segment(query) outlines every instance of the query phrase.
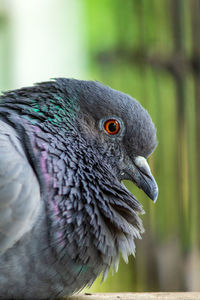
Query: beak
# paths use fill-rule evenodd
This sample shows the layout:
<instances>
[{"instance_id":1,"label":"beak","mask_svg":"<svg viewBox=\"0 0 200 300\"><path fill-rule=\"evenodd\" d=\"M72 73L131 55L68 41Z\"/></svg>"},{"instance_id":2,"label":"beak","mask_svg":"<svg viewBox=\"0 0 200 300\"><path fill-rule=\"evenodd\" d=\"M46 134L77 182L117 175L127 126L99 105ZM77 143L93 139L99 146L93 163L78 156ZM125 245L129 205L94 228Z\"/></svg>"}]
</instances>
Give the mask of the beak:
<instances>
[{"instance_id":1,"label":"beak","mask_svg":"<svg viewBox=\"0 0 200 300\"><path fill-rule=\"evenodd\" d=\"M154 204L156 202L158 195L158 187L156 182L152 174L149 166L146 159L145 158L141 156L136 156L133 161L128 164L128 169L127 167L125 171L129 178L125 178L132 181L149 196L149 198L153 200Z\"/></svg>"}]
</instances>

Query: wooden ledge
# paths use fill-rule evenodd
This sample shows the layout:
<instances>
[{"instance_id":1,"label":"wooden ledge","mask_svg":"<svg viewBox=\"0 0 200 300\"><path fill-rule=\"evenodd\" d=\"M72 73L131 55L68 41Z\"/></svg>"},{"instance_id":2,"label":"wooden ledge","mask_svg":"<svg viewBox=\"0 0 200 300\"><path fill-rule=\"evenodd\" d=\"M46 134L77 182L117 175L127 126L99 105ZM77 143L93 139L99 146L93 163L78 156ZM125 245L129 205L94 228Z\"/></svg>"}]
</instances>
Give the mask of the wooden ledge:
<instances>
[{"instance_id":1,"label":"wooden ledge","mask_svg":"<svg viewBox=\"0 0 200 300\"><path fill-rule=\"evenodd\" d=\"M178 300L194 300L198 299L200 300L200 292L174 292L176 293L170 292L161 292L157 293L109 293L89 294L91 293L81 294L75 295L69 298L69 300Z\"/></svg>"}]
</instances>

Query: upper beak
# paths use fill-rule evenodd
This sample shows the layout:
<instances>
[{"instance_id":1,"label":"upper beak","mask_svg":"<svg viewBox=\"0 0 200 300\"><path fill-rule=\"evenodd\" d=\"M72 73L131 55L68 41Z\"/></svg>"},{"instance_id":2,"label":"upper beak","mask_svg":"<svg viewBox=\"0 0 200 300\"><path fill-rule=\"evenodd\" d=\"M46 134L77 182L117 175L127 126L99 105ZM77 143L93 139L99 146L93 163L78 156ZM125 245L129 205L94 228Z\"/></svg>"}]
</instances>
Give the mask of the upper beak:
<instances>
[{"instance_id":1,"label":"upper beak","mask_svg":"<svg viewBox=\"0 0 200 300\"><path fill-rule=\"evenodd\" d=\"M126 172L130 180L132 181L148 195L153 201L155 203L157 199L158 195L158 187L156 182L152 174L149 166L146 159L142 156L138 156L134 158L133 162L130 162L126 168L125 172Z\"/></svg>"}]
</instances>

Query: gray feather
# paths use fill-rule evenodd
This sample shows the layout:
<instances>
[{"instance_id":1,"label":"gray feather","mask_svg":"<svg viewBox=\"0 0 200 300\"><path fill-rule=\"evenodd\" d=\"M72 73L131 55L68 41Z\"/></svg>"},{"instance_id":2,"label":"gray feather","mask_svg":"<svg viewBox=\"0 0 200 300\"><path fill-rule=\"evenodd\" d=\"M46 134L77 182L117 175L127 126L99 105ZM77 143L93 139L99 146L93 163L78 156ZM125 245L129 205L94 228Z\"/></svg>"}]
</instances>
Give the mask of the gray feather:
<instances>
[{"instance_id":1,"label":"gray feather","mask_svg":"<svg viewBox=\"0 0 200 300\"><path fill-rule=\"evenodd\" d=\"M0 252L1 254L16 243L27 231L31 230L37 215L40 203L40 191L38 182L35 175L28 162L18 139L16 132L8 125L1 121L0 122L0 199Z\"/></svg>"}]
</instances>

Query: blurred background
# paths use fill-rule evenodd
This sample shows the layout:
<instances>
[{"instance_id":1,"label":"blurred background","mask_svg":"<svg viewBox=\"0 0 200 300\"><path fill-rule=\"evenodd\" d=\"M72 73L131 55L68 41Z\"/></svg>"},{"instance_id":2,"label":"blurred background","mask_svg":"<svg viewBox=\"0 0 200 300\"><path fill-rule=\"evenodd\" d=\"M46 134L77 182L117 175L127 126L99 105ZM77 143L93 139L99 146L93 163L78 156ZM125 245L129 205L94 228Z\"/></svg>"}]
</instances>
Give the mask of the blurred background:
<instances>
[{"instance_id":1,"label":"blurred background","mask_svg":"<svg viewBox=\"0 0 200 300\"><path fill-rule=\"evenodd\" d=\"M200 179L200 0L194 0L48 0L0 0L0 91L13 89L56 77L69 77L96 80L127 93L138 99L149 112L156 125L159 145L149 161L154 175L158 183L160 192L158 200L155 205L140 191L131 184L127 183L129 188L143 204L146 214L142 217L146 231L142 240L137 241L136 258L130 257L128 266L121 260L118 274L109 274L108 280L100 285L101 278L97 280L90 291L122 292L127 291L200 291L200 202L199 197Z\"/></svg>"}]
</instances>

